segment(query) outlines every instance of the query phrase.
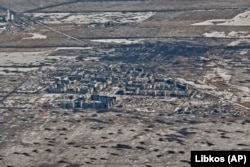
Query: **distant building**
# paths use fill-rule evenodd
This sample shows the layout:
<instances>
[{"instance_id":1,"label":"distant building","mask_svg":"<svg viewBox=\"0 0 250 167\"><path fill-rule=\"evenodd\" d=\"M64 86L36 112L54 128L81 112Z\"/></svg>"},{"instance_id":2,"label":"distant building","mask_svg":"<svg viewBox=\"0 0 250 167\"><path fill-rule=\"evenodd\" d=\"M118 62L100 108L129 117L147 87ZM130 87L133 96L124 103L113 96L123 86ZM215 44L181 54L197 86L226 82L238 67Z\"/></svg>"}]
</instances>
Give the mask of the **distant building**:
<instances>
[{"instance_id":1,"label":"distant building","mask_svg":"<svg viewBox=\"0 0 250 167\"><path fill-rule=\"evenodd\" d=\"M11 15L9 10L7 10L6 19L7 21L11 21Z\"/></svg>"},{"instance_id":2,"label":"distant building","mask_svg":"<svg viewBox=\"0 0 250 167\"><path fill-rule=\"evenodd\" d=\"M13 14L11 14L10 20L13 21L14 21L15 18Z\"/></svg>"},{"instance_id":3,"label":"distant building","mask_svg":"<svg viewBox=\"0 0 250 167\"><path fill-rule=\"evenodd\" d=\"M7 10L6 13L0 13L0 23L12 21L14 21L15 17L14 14L11 14L10 10Z\"/></svg>"},{"instance_id":4,"label":"distant building","mask_svg":"<svg viewBox=\"0 0 250 167\"><path fill-rule=\"evenodd\" d=\"M70 109L77 108L94 109L107 109L113 106L116 101L116 98L114 97L105 96L95 95L91 95L87 101L85 98L86 97L81 97L77 98L74 100L70 100L68 99L59 101L58 106L62 108Z\"/></svg>"}]
</instances>

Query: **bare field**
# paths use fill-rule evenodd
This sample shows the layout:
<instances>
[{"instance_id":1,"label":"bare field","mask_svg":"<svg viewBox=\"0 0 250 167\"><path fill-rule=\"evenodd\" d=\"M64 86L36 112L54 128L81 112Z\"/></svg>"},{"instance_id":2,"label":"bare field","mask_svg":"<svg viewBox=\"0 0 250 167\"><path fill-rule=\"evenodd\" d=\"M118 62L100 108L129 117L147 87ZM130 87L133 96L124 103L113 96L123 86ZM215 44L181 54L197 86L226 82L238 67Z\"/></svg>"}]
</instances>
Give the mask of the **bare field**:
<instances>
[{"instance_id":1,"label":"bare field","mask_svg":"<svg viewBox=\"0 0 250 167\"><path fill-rule=\"evenodd\" d=\"M1 5L5 6L6 8L10 8L15 11L18 12L23 12L28 10L37 9L35 8L40 8L50 5L55 5L59 3L71 2L69 1L71 0L49 0L45 2L41 2L32 0L18 0L11 2L13 1L3 0L1 1Z\"/></svg>"},{"instance_id":2,"label":"bare field","mask_svg":"<svg viewBox=\"0 0 250 167\"><path fill-rule=\"evenodd\" d=\"M124 2L120 1L92 2L88 1L84 2L79 2L65 5L65 6L61 5L57 7L48 8L40 11L52 12L53 11L65 11L63 12L70 11L78 12L85 11L92 11L96 12L101 11L143 11L160 10L158 11L165 10L190 10L197 9L195 10L205 9L209 9L213 8L217 9L234 8L245 8L250 3L243 0L237 1L229 0L231 1L224 1L219 3L216 1L211 1L204 3L204 1L200 1L192 0L194 1L171 0L165 1L157 0L151 1L153 0L148 0L144 1L136 1Z\"/></svg>"},{"instance_id":3,"label":"bare field","mask_svg":"<svg viewBox=\"0 0 250 167\"><path fill-rule=\"evenodd\" d=\"M13 144L1 147L0 154L5 160L0 163L9 165L22 167L34 163L38 166L66 166L70 164L77 166L128 166L137 166L141 167L150 166L189 166L190 161L189 158L191 150L229 150L237 148L240 150L247 150L250 144L248 139L249 133L249 122L242 120L233 120L217 121L215 120L211 123L187 124L184 119L178 118L173 124L169 125L162 123L158 123L154 120L164 119L168 119L166 115L160 118L143 115L143 119L136 118L136 113L117 113L115 117L112 113L101 114L85 113L86 114L78 113L74 114L66 112L54 112L43 111L41 112L36 112L35 117L30 119L37 120L27 131L23 131L20 127L15 127L17 133L20 134L20 138L12 139L10 138L6 141ZM22 127L28 127L31 123L25 123L20 119L15 124L22 123ZM29 112L25 112L26 117L35 115ZM60 120L57 119L53 113L60 114ZM22 117L23 113L19 112L14 114ZM96 125L96 121L103 122Z\"/></svg>"}]
</instances>

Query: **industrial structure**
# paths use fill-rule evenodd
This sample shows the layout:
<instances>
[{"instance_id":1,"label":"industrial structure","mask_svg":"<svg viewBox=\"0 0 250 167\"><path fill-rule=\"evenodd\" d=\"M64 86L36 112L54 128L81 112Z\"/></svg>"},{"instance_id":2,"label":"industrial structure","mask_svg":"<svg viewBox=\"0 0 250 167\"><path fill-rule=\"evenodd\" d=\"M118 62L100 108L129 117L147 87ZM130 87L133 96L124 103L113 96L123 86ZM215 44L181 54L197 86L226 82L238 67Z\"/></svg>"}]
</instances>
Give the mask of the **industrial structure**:
<instances>
[{"instance_id":1,"label":"industrial structure","mask_svg":"<svg viewBox=\"0 0 250 167\"><path fill-rule=\"evenodd\" d=\"M15 17L13 13L9 10L7 10L6 13L1 13L0 16L0 23L2 23L11 22L15 20Z\"/></svg>"}]
</instances>

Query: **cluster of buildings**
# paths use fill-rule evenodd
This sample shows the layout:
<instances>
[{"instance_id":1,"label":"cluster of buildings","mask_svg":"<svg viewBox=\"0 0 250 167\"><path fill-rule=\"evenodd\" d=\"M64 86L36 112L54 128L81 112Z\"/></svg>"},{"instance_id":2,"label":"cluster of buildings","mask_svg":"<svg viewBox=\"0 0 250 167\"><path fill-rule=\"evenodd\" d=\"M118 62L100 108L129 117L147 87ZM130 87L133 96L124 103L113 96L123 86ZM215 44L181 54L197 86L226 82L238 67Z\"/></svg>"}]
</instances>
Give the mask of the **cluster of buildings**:
<instances>
[{"instance_id":1,"label":"cluster of buildings","mask_svg":"<svg viewBox=\"0 0 250 167\"><path fill-rule=\"evenodd\" d=\"M13 22L15 19L14 14L13 14L8 10L7 9L6 13L0 13L0 33L7 30L8 29L6 25L8 22Z\"/></svg>"},{"instance_id":2,"label":"cluster of buildings","mask_svg":"<svg viewBox=\"0 0 250 167\"><path fill-rule=\"evenodd\" d=\"M112 79L103 75L96 75L96 72L90 69L86 70L79 68L78 70L71 73L68 69L62 69L57 71L57 72L50 75L52 79L49 86L44 90L48 93L59 94L71 95L65 98L58 101L58 105L62 108L82 108L89 109L87 108L98 109L107 109L111 107L115 104L116 97L107 95L99 95L102 91L112 84Z\"/></svg>"},{"instance_id":3,"label":"cluster of buildings","mask_svg":"<svg viewBox=\"0 0 250 167\"><path fill-rule=\"evenodd\" d=\"M11 13L10 10L7 10L6 13L4 13L0 14L0 22L2 22L2 23L14 21L15 17L14 18L14 14Z\"/></svg>"},{"instance_id":4,"label":"cluster of buildings","mask_svg":"<svg viewBox=\"0 0 250 167\"><path fill-rule=\"evenodd\" d=\"M191 88L189 90L187 85L177 82L174 79L150 73L142 67L132 67L126 64L112 64L85 68L87 67L57 69L57 71L49 74L50 81L46 81L49 86L45 89L46 93L67 95L62 99L58 100L58 105L62 108L84 108L107 109L113 106L116 102L116 97L129 96L159 96L163 97L167 96L180 98L189 97L193 93Z\"/></svg>"},{"instance_id":5,"label":"cluster of buildings","mask_svg":"<svg viewBox=\"0 0 250 167\"><path fill-rule=\"evenodd\" d=\"M167 96L174 97L188 97L192 92L189 91L188 86L174 81L173 79L169 78L144 78L146 77L140 78L140 76L134 80L127 82L125 82L123 87L116 92L116 94L121 95L128 95L147 96L163 96L163 97Z\"/></svg>"},{"instance_id":6,"label":"cluster of buildings","mask_svg":"<svg viewBox=\"0 0 250 167\"><path fill-rule=\"evenodd\" d=\"M114 105L116 101L116 97L104 96L98 95L92 94L94 95L83 96L79 96L76 98L68 99L59 101L58 105L62 108L68 108L66 109L74 108L78 109L82 108L87 109L107 109L113 106Z\"/></svg>"}]
</instances>

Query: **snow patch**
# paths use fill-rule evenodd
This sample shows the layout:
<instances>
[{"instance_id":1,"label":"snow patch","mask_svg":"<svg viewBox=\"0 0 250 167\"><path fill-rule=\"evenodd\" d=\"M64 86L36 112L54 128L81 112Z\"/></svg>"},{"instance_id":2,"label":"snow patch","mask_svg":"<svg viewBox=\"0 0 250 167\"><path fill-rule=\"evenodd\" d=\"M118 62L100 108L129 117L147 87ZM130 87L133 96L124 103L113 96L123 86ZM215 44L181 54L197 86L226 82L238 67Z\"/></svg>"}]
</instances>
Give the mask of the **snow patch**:
<instances>
[{"instance_id":1,"label":"snow patch","mask_svg":"<svg viewBox=\"0 0 250 167\"><path fill-rule=\"evenodd\" d=\"M48 36L44 35L37 33L27 33L33 36L31 37L22 38L22 40L35 39L47 39L47 37Z\"/></svg>"},{"instance_id":2,"label":"snow patch","mask_svg":"<svg viewBox=\"0 0 250 167\"><path fill-rule=\"evenodd\" d=\"M107 43L124 44L126 45L131 44L135 44L142 43L143 41L143 39L138 39L134 40L130 39L97 39L93 40L90 41L94 42Z\"/></svg>"},{"instance_id":3,"label":"snow patch","mask_svg":"<svg viewBox=\"0 0 250 167\"><path fill-rule=\"evenodd\" d=\"M62 50L80 50L93 49L92 47L59 47L55 49L55 51Z\"/></svg>"},{"instance_id":4,"label":"snow patch","mask_svg":"<svg viewBox=\"0 0 250 167\"><path fill-rule=\"evenodd\" d=\"M211 37L209 38L213 37L222 38L226 37L226 36L225 32L221 32L216 31L212 32L208 32L203 34L204 37Z\"/></svg>"},{"instance_id":5,"label":"snow patch","mask_svg":"<svg viewBox=\"0 0 250 167\"><path fill-rule=\"evenodd\" d=\"M213 90L217 88L211 85L207 85L199 83L195 83L192 81L186 81L185 79L179 78L178 77L178 81L183 82L181 83L186 83L187 84L195 87L196 88L205 90L203 89L206 89Z\"/></svg>"},{"instance_id":6,"label":"snow patch","mask_svg":"<svg viewBox=\"0 0 250 167\"><path fill-rule=\"evenodd\" d=\"M234 41L228 44L228 46L236 46L241 44L245 44L243 43L248 44L250 43L250 39L240 39L235 41Z\"/></svg>"},{"instance_id":7,"label":"snow patch","mask_svg":"<svg viewBox=\"0 0 250 167\"><path fill-rule=\"evenodd\" d=\"M207 32L203 34L204 37L223 38L244 38L242 39L246 38L250 38L250 33L246 31L241 31L235 32L237 31L232 31L227 34L224 32L212 31L214 32Z\"/></svg>"},{"instance_id":8,"label":"snow patch","mask_svg":"<svg viewBox=\"0 0 250 167\"><path fill-rule=\"evenodd\" d=\"M1 57L0 61L0 65L2 66L9 65L18 64L27 65L31 64L36 65L40 64L41 61L45 60L45 58L48 54L48 52L0 52L0 57Z\"/></svg>"},{"instance_id":9,"label":"snow patch","mask_svg":"<svg viewBox=\"0 0 250 167\"><path fill-rule=\"evenodd\" d=\"M228 74L227 71L226 71L223 69L217 68L216 70L216 74L222 78L224 79L222 80L224 80L228 83L231 78L231 75Z\"/></svg>"},{"instance_id":10,"label":"snow patch","mask_svg":"<svg viewBox=\"0 0 250 167\"><path fill-rule=\"evenodd\" d=\"M6 28L5 24L1 24L0 22L0 33L1 33L6 30Z\"/></svg>"},{"instance_id":11,"label":"snow patch","mask_svg":"<svg viewBox=\"0 0 250 167\"><path fill-rule=\"evenodd\" d=\"M99 61L100 59L100 57L88 57L82 60L86 61Z\"/></svg>"},{"instance_id":12,"label":"snow patch","mask_svg":"<svg viewBox=\"0 0 250 167\"><path fill-rule=\"evenodd\" d=\"M250 26L250 11L246 11L244 12L239 14L234 17L235 18L229 19L220 19L208 20L203 22L192 24L193 25L216 25L233 26Z\"/></svg>"},{"instance_id":13,"label":"snow patch","mask_svg":"<svg viewBox=\"0 0 250 167\"><path fill-rule=\"evenodd\" d=\"M40 69L38 67L24 68L20 67L14 68L16 67L0 67L0 71L5 71L6 70L12 72L18 71L21 72L25 72L37 70Z\"/></svg>"},{"instance_id":14,"label":"snow patch","mask_svg":"<svg viewBox=\"0 0 250 167\"><path fill-rule=\"evenodd\" d=\"M248 50L247 49L245 50L240 51L240 55L244 55L248 54Z\"/></svg>"},{"instance_id":15,"label":"snow patch","mask_svg":"<svg viewBox=\"0 0 250 167\"><path fill-rule=\"evenodd\" d=\"M229 46L236 46L243 43L250 43L250 33L246 31L237 31L239 32L233 31L227 34L224 32L212 31L214 32L207 32L203 34L204 37L213 38L237 38L237 40L233 41L232 42L227 45Z\"/></svg>"},{"instance_id":16,"label":"snow patch","mask_svg":"<svg viewBox=\"0 0 250 167\"><path fill-rule=\"evenodd\" d=\"M139 23L148 19L156 13L154 12L124 12L126 13L120 12L107 12L103 13L78 13L74 14L70 13L27 13L24 15L35 17L41 19L43 23L50 24L59 24L63 23L74 24L83 24L110 23Z\"/></svg>"}]
</instances>

